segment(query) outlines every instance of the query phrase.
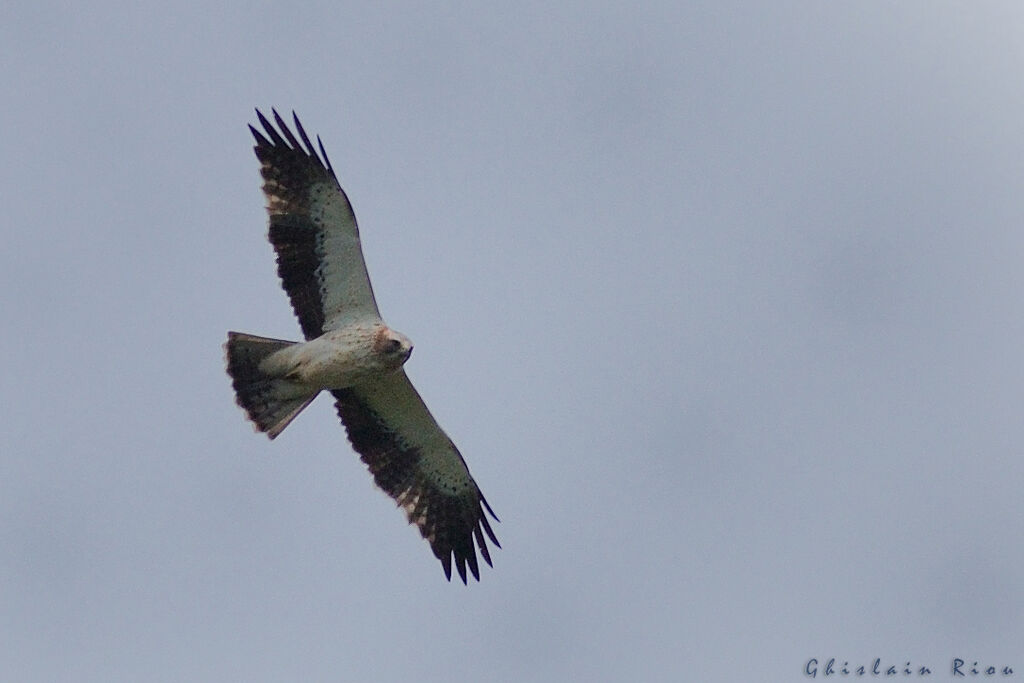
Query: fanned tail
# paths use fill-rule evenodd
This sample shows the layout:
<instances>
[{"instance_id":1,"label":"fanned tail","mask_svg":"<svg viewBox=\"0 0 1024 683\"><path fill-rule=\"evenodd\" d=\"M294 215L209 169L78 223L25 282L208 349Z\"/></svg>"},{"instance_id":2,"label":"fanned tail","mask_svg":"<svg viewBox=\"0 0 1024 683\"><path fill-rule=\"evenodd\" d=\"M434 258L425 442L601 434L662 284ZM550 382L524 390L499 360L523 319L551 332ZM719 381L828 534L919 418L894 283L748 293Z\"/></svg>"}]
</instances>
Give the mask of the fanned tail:
<instances>
[{"instance_id":1,"label":"fanned tail","mask_svg":"<svg viewBox=\"0 0 1024 683\"><path fill-rule=\"evenodd\" d=\"M236 332L229 332L225 346L227 358L227 372L231 376L237 404L244 409L258 431L264 432L273 440L316 396L318 392L310 394L299 389L293 381L269 375L260 369L261 362L274 352L295 344L295 342L267 338Z\"/></svg>"}]
</instances>

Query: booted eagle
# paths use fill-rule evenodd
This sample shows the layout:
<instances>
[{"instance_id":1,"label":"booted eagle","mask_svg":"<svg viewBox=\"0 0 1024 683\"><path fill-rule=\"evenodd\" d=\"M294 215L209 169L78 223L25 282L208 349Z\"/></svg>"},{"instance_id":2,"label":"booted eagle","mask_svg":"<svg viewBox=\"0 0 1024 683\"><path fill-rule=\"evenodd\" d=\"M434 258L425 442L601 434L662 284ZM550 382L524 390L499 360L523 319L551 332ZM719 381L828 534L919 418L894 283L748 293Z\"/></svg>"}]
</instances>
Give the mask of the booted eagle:
<instances>
[{"instance_id":1,"label":"booted eagle","mask_svg":"<svg viewBox=\"0 0 1024 683\"><path fill-rule=\"evenodd\" d=\"M275 110L276 127L257 109L263 132L251 126L269 214L269 239L277 254L278 273L307 341L291 342L229 331L226 345L227 365L237 400L257 429L273 440L323 389L331 392L353 448L358 452L380 488L390 495L419 529L451 580L452 558L462 582L467 583L466 567L479 580L477 552L491 565L485 535L500 548L484 510L498 521L473 479L456 446L436 422L402 368L414 348L407 337L386 325L380 317L363 258L355 216L318 136L319 155L293 112L298 139Z\"/></svg>"}]
</instances>

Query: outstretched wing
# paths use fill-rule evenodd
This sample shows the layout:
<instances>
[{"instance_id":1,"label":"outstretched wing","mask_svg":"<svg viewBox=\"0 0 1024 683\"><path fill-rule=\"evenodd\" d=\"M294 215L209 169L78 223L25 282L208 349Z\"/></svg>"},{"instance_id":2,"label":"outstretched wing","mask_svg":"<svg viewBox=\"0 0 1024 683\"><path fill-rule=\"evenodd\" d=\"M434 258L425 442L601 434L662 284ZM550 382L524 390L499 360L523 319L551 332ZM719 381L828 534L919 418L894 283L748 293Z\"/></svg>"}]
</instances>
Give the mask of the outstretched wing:
<instances>
[{"instance_id":1,"label":"outstretched wing","mask_svg":"<svg viewBox=\"0 0 1024 683\"><path fill-rule=\"evenodd\" d=\"M450 581L452 557L462 582L467 582L466 565L478 581L479 577L476 549L490 566L491 562L484 534L496 545L500 547L485 515L485 510L497 521L496 517L479 490L457 448L437 424L403 370L399 370L376 381L345 389L333 390L338 413L345 426L350 440L373 475L376 483L404 509L410 522L416 524L443 566L446 576Z\"/></svg>"},{"instance_id":2,"label":"outstretched wing","mask_svg":"<svg viewBox=\"0 0 1024 683\"><path fill-rule=\"evenodd\" d=\"M306 338L311 339L359 317L380 317L377 308L363 258L356 219L347 197L338 182L319 137L319 155L311 143L298 118L293 114L295 126L301 139L301 144L277 112L273 111L277 128L257 109L257 114L266 134L249 125L256 142L255 152L260 162L269 217L269 239L277 254L278 272Z\"/></svg>"}]
</instances>

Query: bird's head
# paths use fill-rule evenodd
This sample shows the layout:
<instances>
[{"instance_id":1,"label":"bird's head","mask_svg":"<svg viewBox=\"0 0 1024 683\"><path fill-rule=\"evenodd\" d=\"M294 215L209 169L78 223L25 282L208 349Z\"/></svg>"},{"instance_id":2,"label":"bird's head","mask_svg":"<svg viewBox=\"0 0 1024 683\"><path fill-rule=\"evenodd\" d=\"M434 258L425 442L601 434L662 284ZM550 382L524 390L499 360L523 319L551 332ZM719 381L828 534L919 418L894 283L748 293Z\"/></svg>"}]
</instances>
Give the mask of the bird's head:
<instances>
[{"instance_id":1,"label":"bird's head","mask_svg":"<svg viewBox=\"0 0 1024 683\"><path fill-rule=\"evenodd\" d=\"M376 333L374 340L374 351L381 356L388 367L397 368L404 364L410 356L413 348L411 340L404 335L386 326L381 326Z\"/></svg>"}]
</instances>

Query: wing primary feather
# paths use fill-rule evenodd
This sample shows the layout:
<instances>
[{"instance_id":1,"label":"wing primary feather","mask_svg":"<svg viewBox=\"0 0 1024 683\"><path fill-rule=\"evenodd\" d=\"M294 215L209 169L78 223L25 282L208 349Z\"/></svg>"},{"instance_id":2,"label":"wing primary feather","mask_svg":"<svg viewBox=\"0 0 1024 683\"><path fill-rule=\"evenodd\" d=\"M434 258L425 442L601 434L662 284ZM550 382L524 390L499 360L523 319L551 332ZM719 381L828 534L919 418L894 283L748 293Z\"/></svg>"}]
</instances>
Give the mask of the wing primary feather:
<instances>
[{"instance_id":1,"label":"wing primary feather","mask_svg":"<svg viewBox=\"0 0 1024 683\"><path fill-rule=\"evenodd\" d=\"M456 568L460 577L464 584L468 584L467 578L466 567L466 559L456 554L455 561L456 559Z\"/></svg>"},{"instance_id":2,"label":"wing primary feather","mask_svg":"<svg viewBox=\"0 0 1024 683\"><path fill-rule=\"evenodd\" d=\"M469 551L466 555L470 570L475 579L479 582L479 568L475 550L472 547L472 541L470 538L469 543L470 546Z\"/></svg>"},{"instance_id":3,"label":"wing primary feather","mask_svg":"<svg viewBox=\"0 0 1024 683\"><path fill-rule=\"evenodd\" d=\"M258 146L269 146L271 143L263 134L250 124L249 128L256 141Z\"/></svg>"},{"instance_id":4,"label":"wing primary feather","mask_svg":"<svg viewBox=\"0 0 1024 683\"><path fill-rule=\"evenodd\" d=\"M293 110L293 119L297 130L304 144L306 150L311 157L319 159L315 150L296 113Z\"/></svg>"},{"instance_id":5,"label":"wing primary feather","mask_svg":"<svg viewBox=\"0 0 1024 683\"><path fill-rule=\"evenodd\" d=\"M322 142L318 134L317 139L320 151L323 157L323 161L326 166L326 168L333 176L334 171L331 163L328 157Z\"/></svg>"},{"instance_id":6,"label":"wing primary feather","mask_svg":"<svg viewBox=\"0 0 1024 683\"><path fill-rule=\"evenodd\" d=\"M283 147L287 147L287 143L285 141L266 117L257 108L256 112L261 123L275 145Z\"/></svg>"},{"instance_id":7,"label":"wing primary feather","mask_svg":"<svg viewBox=\"0 0 1024 683\"><path fill-rule=\"evenodd\" d=\"M280 125L282 122L282 118L276 110L276 108L271 108L272 115L276 123ZM281 125L282 130L286 126Z\"/></svg>"},{"instance_id":8,"label":"wing primary feather","mask_svg":"<svg viewBox=\"0 0 1024 683\"><path fill-rule=\"evenodd\" d=\"M487 535L496 546L500 548L501 546L496 537L487 520L486 516L481 514L479 521ZM495 517L496 521L498 519Z\"/></svg>"},{"instance_id":9,"label":"wing primary feather","mask_svg":"<svg viewBox=\"0 0 1024 683\"><path fill-rule=\"evenodd\" d=\"M482 494L480 494L480 501L494 520L500 522L500 520L496 514L493 511Z\"/></svg>"},{"instance_id":10,"label":"wing primary feather","mask_svg":"<svg viewBox=\"0 0 1024 683\"><path fill-rule=\"evenodd\" d=\"M493 567L485 539L481 530L480 525L474 528L473 533L475 537L482 556L489 566Z\"/></svg>"},{"instance_id":11,"label":"wing primary feather","mask_svg":"<svg viewBox=\"0 0 1024 683\"><path fill-rule=\"evenodd\" d=\"M291 148L296 151L303 152L302 147L280 115L275 110L274 112L275 120L282 134L286 137Z\"/></svg>"},{"instance_id":12,"label":"wing primary feather","mask_svg":"<svg viewBox=\"0 0 1024 683\"><path fill-rule=\"evenodd\" d=\"M452 572L451 562L451 558L450 554L444 556L440 558L444 571L447 580L450 581Z\"/></svg>"}]
</instances>

